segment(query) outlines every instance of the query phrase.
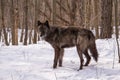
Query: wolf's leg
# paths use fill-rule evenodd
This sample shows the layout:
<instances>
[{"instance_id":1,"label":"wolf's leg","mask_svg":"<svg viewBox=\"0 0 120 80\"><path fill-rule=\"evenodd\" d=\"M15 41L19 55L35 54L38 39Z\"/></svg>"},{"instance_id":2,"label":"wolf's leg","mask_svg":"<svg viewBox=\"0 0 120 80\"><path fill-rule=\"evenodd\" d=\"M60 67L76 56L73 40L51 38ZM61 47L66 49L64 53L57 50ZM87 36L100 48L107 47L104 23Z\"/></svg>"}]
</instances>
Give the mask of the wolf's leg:
<instances>
[{"instance_id":1,"label":"wolf's leg","mask_svg":"<svg viewBox=\"0 0 120 80\"><path fill-rule=\"evenodd\" d=\"M91 59L90 55L88 54L88 50L87 48L84 52L84 54L87 59L87 60L84 66L88 66L89 63Z\"/></svg>"},{"instance_id":2,"label":"wolf's leg","mask_svg":"<svg viewBox=\"0 0 120 80\"><path fill-rule=\"evenodd\" d=\"M82 50L80 46L81 45L77 45L77 50L80 60L81 64L80 65L79 71L80 70L83 68L83 63L84 61L82 53Z\"/></svg>"},{"instance_id":3,"label":"wolf's leg","mask_svg":"<svg viewBox=\"0 0 120 80\"><path fill-rule=\"evenodd\" d=\"M57 65L60 53L60 49L58 47L54 47L55 54L54 57L54 61L53 68L57 68Z\"/></svg>"},{"instance_id":4,"label":"wolf's leg","mask_svg":"<svg viewBox=\"0 0 120 80\"><path fill-rule=\"evenodd\" d=\"M63 58L64 54L64 48L62 48L60 49L59 62L59 66L62 67Z\"/></svg>"}]
</instances>

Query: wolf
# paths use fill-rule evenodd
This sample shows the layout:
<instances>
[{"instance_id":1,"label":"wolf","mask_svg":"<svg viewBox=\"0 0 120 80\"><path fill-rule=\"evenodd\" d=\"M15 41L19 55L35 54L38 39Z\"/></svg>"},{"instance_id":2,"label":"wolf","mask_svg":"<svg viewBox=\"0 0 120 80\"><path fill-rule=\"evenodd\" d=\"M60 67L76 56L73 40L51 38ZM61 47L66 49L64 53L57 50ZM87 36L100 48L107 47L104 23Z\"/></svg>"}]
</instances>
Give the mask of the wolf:
<instances>
[{"instance_id":1,"label":"wolf","mask_svg":"<svg viewBox=\"0 0 120 80\"><path fill-rule=\"evenodd\" d=\"M64 54L64 48L67 48L76 46L77 51L80 59L80 66L78 70L84 69L83 68L83 66L88 66L89 62L90 64L91 57L88 53L88 48L89 50L92 55L93 58L97 63L98 59L98 52L96 48L95 37L93 33L89 30L83 28L75 27L69 27L65 28L58 26L50 26L48 21L47 20L44 22L43 23L38 20L37 23L37 27L40 33L40 37L49 43L50 43L53 48L55 53L54 57L53 68L57 68L58 62L59 64L59 66L62 67L63 58ZM84 65L83 62L84 64L83 53L86 59L86 63Z\"/></svg>"}]
</instances>

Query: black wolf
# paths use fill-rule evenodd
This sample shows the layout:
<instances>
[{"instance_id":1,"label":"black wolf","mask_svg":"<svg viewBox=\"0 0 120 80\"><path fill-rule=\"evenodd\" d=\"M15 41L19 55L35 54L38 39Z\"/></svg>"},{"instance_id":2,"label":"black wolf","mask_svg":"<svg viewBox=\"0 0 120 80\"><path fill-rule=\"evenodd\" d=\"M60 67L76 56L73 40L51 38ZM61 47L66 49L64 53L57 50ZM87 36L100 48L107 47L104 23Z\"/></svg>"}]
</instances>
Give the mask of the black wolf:
<instances>
[{"instance_id":1,"label":"black wolf","mask_svg":"<svg viewBox=\"0 0 120 80\"><path fill-rule=\"evenodd\" d=\"M54 26L50 26L48 21L47 21L43 23L39 21L38 20L37 26L38 24L38 29L40 32L40 36L46 41L51 44L54 49L55 53L54 60L53 68L57 68L57 64L59 61L59 66L62 66L62 62L64 53L64 48L66 48L76 46L78 54L80 58L80 65L79 70L83 68L83 61L84 63L83 54L84 54L87 60L85 64L85 66L89 66L88 65L91 59L90 55L88 53L88 49L89 49L93 57L96 62L98 61L98 53L96 48L95 39L94 35L93 34L90 30L78 28L76 27L71 27L65 28Z\"/></svg>"}]
</instances>

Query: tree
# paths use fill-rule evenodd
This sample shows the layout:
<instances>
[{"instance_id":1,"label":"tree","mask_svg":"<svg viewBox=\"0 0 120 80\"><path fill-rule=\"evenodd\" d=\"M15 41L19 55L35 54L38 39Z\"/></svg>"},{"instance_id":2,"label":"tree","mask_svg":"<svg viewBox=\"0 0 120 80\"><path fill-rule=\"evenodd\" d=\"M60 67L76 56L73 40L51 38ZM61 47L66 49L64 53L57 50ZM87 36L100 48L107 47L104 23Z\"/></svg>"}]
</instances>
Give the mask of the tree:
<instances>
[{"instance_id":1,"label":"tree","mask_svg":"<svg viewBox=\"0 0 120 80\"><path fill-rule=\"evenodd\" d=\"M111 38L112 32L112 25L111 27L112 19L112 0L101 0L101 9L102 7L101 16L101 31L100 36L102 39L107 38Z\"/></svg>"},{"instance_id":2,"label":"tree","mask_svg":"<svg viewBox=\"0 0 120 80\"><path fill-rule=\"evenodd\" d=\"M98 14L99 10L99 0L93 0L93 6L94 6L93 10L93 14L94 18L93 16L94 20L93 18L94 24L96 35L96 39L100 38L99 37L99 27L98 29L99 25L98 22L99 24L99 12Z\"/></svg>"},{"instance_id":3,"label":"tree","mask_svg":"<svg viewBox=\"0 0 120 80\"><path fill-rule=\"evenodd\" d=\"M118 0L118 24L120 27L120 0Z\"/></svg>"},{"instance_id":4,"label":"tree","mask_svg":"<svg viewBox=\"0 0 120 80\"><path fill-rule=\"evenodd\" d=\"M52 17L53 25L57 24L56 23L56 0L53 0L52 5L52 7L53 11L52 9L53 12Z\"/></svg>"},{"instance_id":5,"label":"tree","mask_svg":"<svg viewBox=\"0 0 120 80\"><path fill-rule=\"evenodd\" d=\"M24 31L25 23L25 12L24 7L25 9L25 5L24 1L26 0L18 0L19 2L18 1L19 5L19 8L18 6L19 10L19 17L20 15L19 19L20 23L21 34L20 38L20 42L23 42Z\"/></svg>"},{"instance_id":6,"label":"tree","mask_svg":"<svg viewBox=\"0 0 120 80\"><path fill-rule=\"evenodd\" d=\"M71 4L70 15L70 26L74 26L74 25L76 18L76 10L77 8L76 1L72 0L71 1L72 6Z\"/></svg>"},{"instance_id":7,"label":"tree","mask_svg":"<svg viewBox=\"0 0 120 80\"><path fill-rule=\"evenodd\" d=\"M85 28L89 29L91 27L90 25L91 23L90 24L91 14L91 9L90 11L91 7L91 0L85 0Z\"/></svg>"},{"instance_id":8,"label":"tree","mask_svg":"<svg viewBox=\"0 0 120 80\"><path fill-rule=\"evenodd\" d=\"M38 0L35 0L35 17L34 30L34 36L33 43L37 43L37 27L36 29L37 25L37 18L38 12L38 8L39 4L38 6L39 2Z\"/></svg>"},{"instance_id":9,"label":"tree","mask_svg":"<svg viewBox=\"0 0 120 80\"><path fill-rule=\"evenodd\" d=\"M26 4L25 11L25 34L24 41L24 45L27 45L28 33L28 23L27 25L28 19L26 18L28 18L27 14L28 16L28 0L25 0L25 6Z\"/></svg>"},{"instance_id":10,"label":"tree","mask_svg":"<svg viewBox=\"0 0 120 80\"><path fill-rule=\"evenodd\" d=\"M117 24L118 21L117 16L118 6L118 2L119 1L115 0L114 3L115 8L114 6L115 10L114 8L115 12L114 10L115 14L115 27L116 39L118 50L119 64L120 62L120 52L118 39L119 34L118 31L118 22Z\"/></svg>"},{"instance_id":11,"label":"tree","mask_svg":"<svg viewBox=\"0 0 120 80\"><path fill-rule=\"evenodd\" d=\"M9 45L7 35L5 24L4 15L5 17L4 12L4 6L5 8L4 4L5 4L4 0L1 0L1 9L2 15L1 13L2 21L2 26L3 32L5 43L7 46Z\"/></svg>"},{"instance_id":12,"label":"tree","mask_svg":"<svg viewBox=\"0 0 120 80\"><path fill-rule=\"evenodd\" d=\"M28 36L28 40L29 42L27 43L31 44L32 42L32 35L34 24L35 18L34 20L35 14L35 0L29 0L28 7L28 12L27 17L28 15L27 19L27 23L28 25L26 26L29 26L28 30L29 28Z\"/></svg>"},{"instance_id":13,"label":"tree","mask_svg":"<svg viewBox=\"0 0 120 80\"><path fill-rule=\"evenodd\" d=\"M85 1L84 0L80 0L78 1L79 5L78 3L79 7L79 11L80 17L80 26L84 27L85 22L85 18L84 20L85 16L84 18L85 14L84 16L85 12L85 6L84 8L85 4Z\"/></svg>"},{"instance_id":14,"label":"tree","mask_svg":"<svg viewBox=\"0 0 120 80\"><path fill-rule=\"evenodd\" d=\"M19 15L18 10L18 0L11 0L11 23L14 25L11 26L12 34L12 45L18 45L18 13Z\"/></svg>"},{"instance_id":15,"label":"tree","mask_svg":"<svg viewBox=\"0 0 120 80\"><path fill-rule=\"evenodd\" d=\"M114 8L115 16L115 30L116 38L118 39L119 34L118 27L118 1L116 0L114 0L114 6L115 10Z\"/></svg>"},{"instance_id":16,"label":"tree","mask_svg":"<svg viewBox=\"0 0 120 80\"><path fill-rule=\"evenodd\" d=\"M1 28L2 24L2 14L1 7L1 3L0 6L0 42L2 38L2 26ZM0 4L1 2L1 0L0 0Z\"/></svg>"}]
</instances>

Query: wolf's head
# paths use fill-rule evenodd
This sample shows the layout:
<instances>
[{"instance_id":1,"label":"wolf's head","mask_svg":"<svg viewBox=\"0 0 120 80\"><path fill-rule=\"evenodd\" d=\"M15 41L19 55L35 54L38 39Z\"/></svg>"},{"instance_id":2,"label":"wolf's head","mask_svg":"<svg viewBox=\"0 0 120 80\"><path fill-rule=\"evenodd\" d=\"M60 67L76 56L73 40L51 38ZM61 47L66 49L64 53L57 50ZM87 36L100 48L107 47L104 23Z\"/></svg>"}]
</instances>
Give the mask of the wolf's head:
<instances>
[{"instance_id":1,"label":"wolf's head","mask_svg":"<svg viewBox=\"0 0 120 80\"><path fill-rule=\"evenodd\" d=\"M48 32L50 28L49 26L49 22L47 20L43 23L38 20L37 23L38 28L40 32L40 37L45 37Z\"/></svg>"}]
</instances>

